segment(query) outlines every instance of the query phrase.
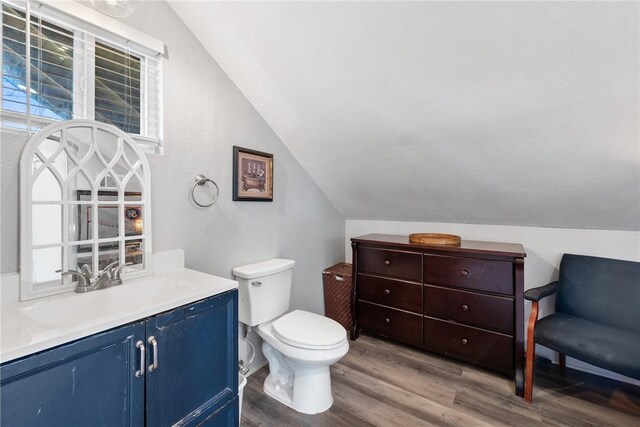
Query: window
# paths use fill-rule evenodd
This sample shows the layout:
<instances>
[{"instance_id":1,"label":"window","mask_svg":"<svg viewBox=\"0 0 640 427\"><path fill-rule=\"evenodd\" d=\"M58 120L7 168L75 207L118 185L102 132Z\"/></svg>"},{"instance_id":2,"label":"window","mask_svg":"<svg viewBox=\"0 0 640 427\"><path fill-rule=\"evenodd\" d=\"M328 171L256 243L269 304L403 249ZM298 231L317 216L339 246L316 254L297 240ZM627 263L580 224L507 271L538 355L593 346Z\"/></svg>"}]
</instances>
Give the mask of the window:
<instances>
[{"instance_id":1,"label":"window","mask_svg":"<svg viewBox=\"0 0 640 427\"><path fill-rule=\"evenodd\" d=\"M46 10L23 2L2 2L2 127L34 132L55 121L71 119L92 119L115 126L132 136L146 151L161 152L160 96L160 55L115 35L111 36L87 24L79 25L78 21Z\"/></svg>"},{"instance_id":2,"label":"window","mask_svg":"<svg viewBox=\"0 0 640 427\"><path fill-rule=\"evenodd\" d=\"M127 133L140 134L140 110L141 80L140 81L141 58L123 52L115 48L96 41L95 48L95 110L96 120L114 125Z\"/></svg>"}]
</instances>

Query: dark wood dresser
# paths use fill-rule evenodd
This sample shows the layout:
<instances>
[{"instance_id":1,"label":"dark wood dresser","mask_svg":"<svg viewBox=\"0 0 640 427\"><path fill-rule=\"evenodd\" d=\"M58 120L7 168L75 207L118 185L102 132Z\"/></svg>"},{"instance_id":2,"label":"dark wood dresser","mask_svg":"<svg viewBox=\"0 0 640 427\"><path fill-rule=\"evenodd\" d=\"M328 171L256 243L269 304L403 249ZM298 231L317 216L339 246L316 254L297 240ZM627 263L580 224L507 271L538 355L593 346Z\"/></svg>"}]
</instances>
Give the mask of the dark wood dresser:
<instances>
[{"instance_id":1,"label":"dark wood dresser","mask_svg":"<svg viewBox=\"0 0 640 427\"><path fill-rule=\"evenodd\" d=\"M523 294L524 248L519 244L472 241L464 241L458 246L428 246L410 243L408 236L372 234L351 239L353 252L354 324L350 339L356 340L361 329L408 344L514 376L516 395L523 396L524 342Z\"/></svg>"}]
</instances>

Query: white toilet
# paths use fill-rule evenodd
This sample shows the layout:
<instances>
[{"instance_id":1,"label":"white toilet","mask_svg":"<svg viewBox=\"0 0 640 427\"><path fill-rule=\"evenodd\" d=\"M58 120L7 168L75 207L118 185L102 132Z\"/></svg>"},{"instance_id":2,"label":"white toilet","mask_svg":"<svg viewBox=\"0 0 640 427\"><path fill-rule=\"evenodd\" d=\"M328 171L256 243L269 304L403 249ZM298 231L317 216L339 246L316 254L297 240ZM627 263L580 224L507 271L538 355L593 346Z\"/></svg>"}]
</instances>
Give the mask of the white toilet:
<instances>
[{"instance_id":1,"label":"white toilet","mask_svg":"<svg viewBox=\"0 0 640 427\"><path fill-rule=\"evenodd\" d=\"M262 347L263 352L268 361L270 372L264 383L264 390L267 395L302 413L313 414L324 412L333 405L331 390L330 366L338 361L347 353L349 346L346 331L340 324L329 318L301 310L295 310L288 313L293 267L296 261L283 259L273 259L266 261L237 267L232 270L239 283L239 321L250 326L257 326L258 333L264 340Z\"/></svg>"}]
</instances>

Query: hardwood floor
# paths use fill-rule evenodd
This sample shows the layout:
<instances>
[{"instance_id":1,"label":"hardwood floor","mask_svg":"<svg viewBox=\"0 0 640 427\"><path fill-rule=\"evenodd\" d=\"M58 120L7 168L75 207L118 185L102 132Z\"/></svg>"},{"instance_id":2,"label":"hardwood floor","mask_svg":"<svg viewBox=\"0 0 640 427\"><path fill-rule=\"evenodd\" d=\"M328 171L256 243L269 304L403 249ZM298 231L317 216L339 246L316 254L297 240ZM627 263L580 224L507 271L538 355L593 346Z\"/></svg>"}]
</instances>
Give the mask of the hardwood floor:
<instances>
[{"instance_id":1,"label":"hardwood floor","mask_svg":"<svg viewBox=\"0 0 640 427\"><path fill-rule=\"evenodd\" d=\"M265 395L261 389L269 368L264 367L249 377L245 390L241 425L245 427L258 426L517 426L640 426L640 388L571 369L562 374L557 366L541 360L537 362L533 404L528 404L514 394L513 382L497 374L404 346L363 334L357 341L350 341L350 352L338 363L332 367L332 383L335 402L329 411L316 415L306 415L298 413Z\"/></svg>"}]
</instances>

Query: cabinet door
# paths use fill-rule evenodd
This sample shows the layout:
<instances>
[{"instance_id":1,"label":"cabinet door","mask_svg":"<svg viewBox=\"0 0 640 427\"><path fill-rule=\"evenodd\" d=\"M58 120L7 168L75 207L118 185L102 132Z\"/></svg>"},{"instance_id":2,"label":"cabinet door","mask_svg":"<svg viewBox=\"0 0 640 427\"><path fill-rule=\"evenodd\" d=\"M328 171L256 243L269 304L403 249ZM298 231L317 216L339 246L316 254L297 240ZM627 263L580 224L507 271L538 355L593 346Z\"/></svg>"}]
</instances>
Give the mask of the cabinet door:
<instances>
[{"instance_id":1,"label":"cabinet door","mask_svg":"<svg viewBox=\"0 0 640 427\"><path fill-rule=\"evenodd\" d=\"M148 367L157 359L157 368L147 370L147 404L146 409L147 425L157 427L175 425L198 425L224 406L237 395L238 380L237 369L237 347L238 343L237 330L237 291L233 290L157 316L148 320L146 326L148 357ZM157 351L152 347L155 339Z\"/></svg>"},{"instance_id":2,"label":"cabinet door","mask_svg":"<svg viewBox=\"0 0 640 427\"><path fill-rule=\"evenodd\" d=\"M220 408L199 424L199 426L206 427L221 427L238 426L240 425L239 414L239 398L235 397L232 401L228 402L224 407Z\"/></svg>"},{"instance_id":3,"label":"cabinet door","mask_svg":"<svg viewBox=\"0 0 640 427\"><path fill-rule=\"evenodd\" d=\"M136 377L135 373L139 368L139 351L136 346L136 341L144 339L144 323L135 323L88 337L56 348L4 364L0 369L1 379L1 425L5 427L22 426L64 427L69 426L141 426L144 422L144 377Z\"/></svg>"}]
</instances>

